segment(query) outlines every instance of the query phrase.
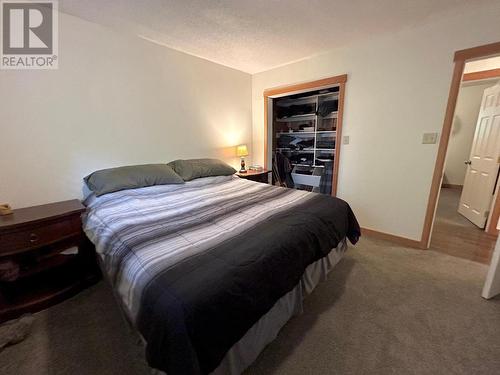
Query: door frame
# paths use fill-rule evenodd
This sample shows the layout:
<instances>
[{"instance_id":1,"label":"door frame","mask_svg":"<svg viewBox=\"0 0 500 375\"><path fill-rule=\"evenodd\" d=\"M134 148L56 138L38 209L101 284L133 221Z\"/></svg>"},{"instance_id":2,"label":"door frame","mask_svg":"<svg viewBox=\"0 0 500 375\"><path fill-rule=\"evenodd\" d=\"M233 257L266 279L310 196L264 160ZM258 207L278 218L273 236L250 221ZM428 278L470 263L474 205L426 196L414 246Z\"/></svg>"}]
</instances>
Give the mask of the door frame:
<instances>
[{"instance_id":1,"label":"door frame","mask_svg":"<svg viewBox=\"0 0 500 375\"><path fill-rule=\"evenodd\" d=\"M463 81L474 81L486 79L491 79L500 78L500 67L499 69L495 69L479 71L470 73L467 73L463 75Z\"/></svg>"},{"instance_id":2,"label":"door frame","mask_svg":"<svg viewBox=\"0 0 500 375\"><path fill-rule=\"evenodd\" d=\"M339 96L338 109L337 124L335 148L335 156L333 172L332 187L332 196L336 196L337 191L339 164L340 152L342 140L342 132L343 112L345 93L345 87L347 80L347 74L312 81L265 89L263 93L264 101L264 162L265 168L268 168L268 146L268 133L269 129L268 120L268 104L270 99L302 92L313 91L335 86L339 86Z\"/></svg>"},{"instance_id":3,"label":"door frame","mask_svg":"<svg viewBox=\"0 0 500 375\"><path fill-rule=\"evenodd\" d=\"M445 160L446 156L459 92L462 81L465 64L467 60L483 58L493 55L500 54L500 42L497 42L472 48L456 51L454 55L454 67L442 131L432 180L420 244L423 249L429 248L438 199L444 171ZM497 217L500 213L500 199L496 199L493 212ZM497 233L496 224L489 230L495 231L491 234ZM492 214L490 221L494 221L495 219ZM495 220L498 221L498 216Z\"/></svg>"}]
</instances>

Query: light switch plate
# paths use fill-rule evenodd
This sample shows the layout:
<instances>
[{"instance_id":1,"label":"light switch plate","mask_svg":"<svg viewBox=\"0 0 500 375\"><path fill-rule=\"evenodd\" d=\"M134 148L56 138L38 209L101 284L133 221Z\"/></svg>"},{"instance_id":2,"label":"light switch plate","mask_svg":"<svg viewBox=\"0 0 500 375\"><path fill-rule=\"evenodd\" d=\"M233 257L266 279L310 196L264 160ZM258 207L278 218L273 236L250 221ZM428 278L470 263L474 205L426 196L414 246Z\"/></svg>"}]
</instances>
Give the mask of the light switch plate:
<instances>
[{"instance_id":1,"label":"light switch plate","mask_svg":"<svg viewBox=\"0 0 500 375\"><path fill-rule=\"evenodd\" d=\"M422 139L422 144L435 144L437 143L438 133L424 133Z\"/></svg>"},{"instance_id":2,"label":"light switch plate","mask_svg":"<svg viewBox=\"0 0 500 375\"><path fill-rule=\"evenodd\" d=\"M349 136L343 136L343 144L345 145L349 144L350 139Z\"/></svg>"}]
</instances>

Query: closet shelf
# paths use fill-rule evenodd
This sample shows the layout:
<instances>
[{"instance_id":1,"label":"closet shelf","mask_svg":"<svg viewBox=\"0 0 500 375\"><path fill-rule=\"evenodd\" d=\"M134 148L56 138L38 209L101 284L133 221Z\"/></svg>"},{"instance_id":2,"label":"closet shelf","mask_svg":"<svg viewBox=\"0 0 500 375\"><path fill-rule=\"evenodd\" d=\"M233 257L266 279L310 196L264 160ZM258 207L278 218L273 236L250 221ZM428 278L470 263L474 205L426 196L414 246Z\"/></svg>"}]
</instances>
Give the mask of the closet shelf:
<instances>
[{"instance_id":1,"label":"closet shelf","mask_svg":"<svg viewBox=\"0 0 500 375\"><path fill-rule=\"evenodd\" d=\"M311 131L297 131L295 132L277 132L275 136L279 138L282 135L294 135L292 136L299 135L305 135L324 134L326 135L330 134L333 136L337 135L336 134L336 131L315 131L317 132Z\"/></svg>"},{"instance_id":2,"label":"closet shelf","mask_svg":"<svg viewBox=\"0 0 500 375\"><path fill-rule=\"evenodd\" d=\"M316 168L324 168L324 165L317 165L311 164L313 165L308 164L292 163L290 164L293 166L305 167Z\"/></svg>"},{"instance_id":3,"label":"closet shelf","mask_svg":"<svg viewBox=\"0 0 500 375\"><path fill-rule=\"evenodd\" d=\"M279 122L295 122L299 121L316 120L318 117L324 120L326 119L330 119L337 118L338 116L338 111L336 111L324 116L316 115L315 113L311 114L297 115L292 116L283 118L277 118L276 121Z\"/></svg>"},{"instance_id":4,"label":"closet shelf","mask_svg":"<svg viewBox=\"0 0 500 375\"><path fill-rule=\"evenodd\" d=\"M332 112L326 116L322 116L318 115L318 117L324 120L325 119L330 119L337 118L338 116L338 111L334 111L336 112Z\"/></svg>"},{"instance_id":5,"label":"closet shelf","mask_svg":"<svg viewBox=\"0 0 500 375\"><path fill-rule=\"evenodd\" d=\"M278 106L281 107L290 107L291 105L304 104L314 104L318 103L316 97L312 96L310 97L306 97L298 99L290 99L281 101Z\"/></svg>"},{"instance_id":6,"label":"closet shelf","mask_svg":"<svg viewBox=\"0 0 500 375\"><path fill-rule=\"evenodd\" d=\"M275 119L278 122L293 122L311 120L316 120L316 114L312 114L296 115L288 117Z\"/></svg>"},{"instance_id":7,"label":"closet shelf","mask_svg":"<svg viewBox=\"0 0 500 375\"><path fill-rule=\"evenodd\" d=\"M311 148L304 149L300 149L284 148L276 148L276 150L281 151L299 152L300 153L311 153L315 151L315 149Z\"/></svg>"},{"instance_id":8,"label":"closet shelf","mask_svg":"<svg viewBox=\"0 0 500 375\"><path fill-rule=\"evenodd\" d=\"M315 159L321 162L332 162L335 160L331 159L317 158Z\"/></svg>"},{"instance_id":9,"label":"closet shelf","mask_svg":"<svg viewBox=\"0 0 500 375\"><path fill-rule=\"evenodd\" d=\"M331 152L329 151L335 151L335 149L333 148L306 148L302 149L294 148L296 149L288 148L276 148L276 150L281 151L303 152L325 151Z\"/></svg>"}]
</instances>

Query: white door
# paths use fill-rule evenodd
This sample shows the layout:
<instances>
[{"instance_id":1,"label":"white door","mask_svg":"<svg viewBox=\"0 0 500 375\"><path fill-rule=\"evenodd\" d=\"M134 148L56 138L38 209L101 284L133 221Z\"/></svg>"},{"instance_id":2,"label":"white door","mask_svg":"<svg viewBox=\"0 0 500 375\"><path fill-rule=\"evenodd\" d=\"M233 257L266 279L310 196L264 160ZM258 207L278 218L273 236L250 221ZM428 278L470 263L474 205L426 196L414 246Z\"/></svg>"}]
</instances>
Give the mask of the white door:
<instances>
[{"instance_id":1,"label":"white door","mask_svg":"<svg viewBox=\"0 0 500 375\"><path fill-rule=\"evenodd\" d=\"M480 228L484 228L492 200L493 195L498 172L500 153L500 82L498 84L484 91L469 160L466 161L467 169L463 190L460 201L458 212L464 216Z\"/></svg>"}]
</instances>

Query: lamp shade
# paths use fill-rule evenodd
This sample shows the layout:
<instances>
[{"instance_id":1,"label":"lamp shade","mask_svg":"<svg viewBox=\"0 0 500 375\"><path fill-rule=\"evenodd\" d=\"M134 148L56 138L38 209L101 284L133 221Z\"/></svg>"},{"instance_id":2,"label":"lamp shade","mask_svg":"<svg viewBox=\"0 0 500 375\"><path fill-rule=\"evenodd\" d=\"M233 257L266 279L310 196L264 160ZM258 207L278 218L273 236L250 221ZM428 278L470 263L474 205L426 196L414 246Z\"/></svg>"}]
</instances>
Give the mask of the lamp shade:
<instances>
[{"instance_id":1,"label":"lamp shade","mask_svg":"<svg viewBox=\"0 0 500 375\"><path fill-rule=\"evenodd\" d=\"M248 155L248 151L247 146L246 144L242 144L237 146L236 149L237 156L242 157L246 156Z\"/></svg>"}]
</instances>

